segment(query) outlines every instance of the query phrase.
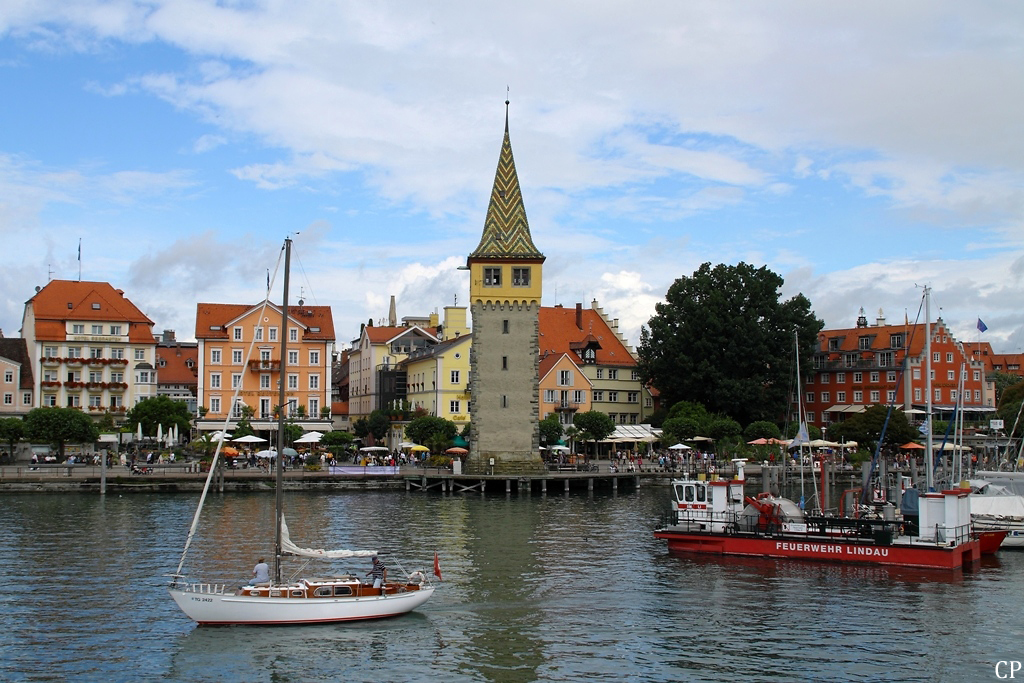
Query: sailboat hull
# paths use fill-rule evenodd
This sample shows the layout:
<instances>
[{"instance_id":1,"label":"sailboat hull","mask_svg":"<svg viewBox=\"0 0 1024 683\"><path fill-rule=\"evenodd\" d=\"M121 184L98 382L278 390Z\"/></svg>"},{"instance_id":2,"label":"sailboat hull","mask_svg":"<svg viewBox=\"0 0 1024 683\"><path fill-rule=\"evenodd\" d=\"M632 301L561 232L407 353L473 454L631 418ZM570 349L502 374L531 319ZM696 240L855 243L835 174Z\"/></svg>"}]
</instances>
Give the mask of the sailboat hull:
<instances>
[{"instance_id":1,"label":"sailboat hull","mask_svg":"<svg viewBox=\"0 0 1024 683\"><path fill-rule=\"evenodd\" d=\"M408 613L425 603L432 595L435 587L427 586L411 591L377 596L333 598L292 598L258 597L221 592L208 584L194 584L183 587L169 587L170 595L186 615L201 625L278 625L326 623L387 618Z\"/></svg>"}]
</instances>

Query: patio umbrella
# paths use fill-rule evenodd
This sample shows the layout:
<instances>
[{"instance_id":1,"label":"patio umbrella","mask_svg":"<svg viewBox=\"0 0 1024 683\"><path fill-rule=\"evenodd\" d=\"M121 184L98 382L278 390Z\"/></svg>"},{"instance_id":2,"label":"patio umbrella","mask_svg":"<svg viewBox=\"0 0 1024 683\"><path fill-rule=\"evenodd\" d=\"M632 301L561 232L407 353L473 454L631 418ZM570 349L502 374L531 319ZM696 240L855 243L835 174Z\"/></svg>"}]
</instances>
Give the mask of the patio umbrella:
<instances>
[{"instance_id":1,"label":"patio umbrella","mask_svg":"<svg viewBox=\"0 0 1024 683\"><path fill-rule=\"evenodd\" d=\"M410 447L410 450L416 452L423 452L431 450L427 447L420 445L414 445Z\"/></svg>"},{"instance_id":2,"label":"patio umbrella","mask_svg":"<svg viewBox=\"0 0 1024 683\"><path fill-rule=\"evenodd\" d=\"M162 424L158 424L157 441L158 443L163 441L163 431Z\"/></svg>"},{"instance_id":3,"label":"patio umbrella","mask_svg":"<svg viewBox=\"0 0 1024 683\"><path fill-rule=\"evenodd\" d=\"M277 453L275 450L262 450L256 453L256 457L262 459L271 458L271 459L276 457Z\"/></svg>"},{"instance_id":4,"label":"patio umbrella","mask_svg":"<svg viewBox=\"0 0 1024 683\"><path fill-rule=\"evenodd\" d=\"M550 446L550 450L556 452L567 452L570 450L568 447L561 445Z\"/></svg>"},{"instance_id":5,"label":"patio umbrella","mask_svg":"<svg viewBox=\"0 0 1024 683\"><path fill-rule=\"evenodd\" d=\"M223 431L216 431L211 433L209 437L211 441L224 441L227 436Z\"/></svg>"},{"instance_id":6,"label":"patio umbrella","mask_svg":"<svg viewBox=\"0 0 1024 683\"><path fill-rule=\"evenodd\" d=\"M360 452L388 451L389 449L385 447L379 446L370 446L366 447L359 448Z\"/></svg>"},{"instance_id":7,"label":"patio umbrella","mask_svg":"<svg viewBox=\"0 0 1024 683\"><path fill-rule=\"evenodd\" d=\"M900 450L924 450L925 446L918 444L914 442L909 442L900 446Z\"/></svg>"},{"instance_id":8,"label":"patio umbrella","mask_svg":"<svg viewBox=\"0 0 1024 683\"><path fill-rule=\"evenodd\" d=\"M137 440L141 441L143 437L142 429L142 425L140 421L137 426L137 430L136 435Z\"/></svg>"},{"instance_id":9,"label":"patio umbrella","mask_svg":"<svg viewBox=\"0 0 1024 683\"><path fill-rule=\"evenodd\" d=\"M238 455L239 451L231 446L226 446L221 449L221 455L231 456L233 457Z\"/></svg>"},{"instance_id":10,"label":"patio umbrella","mask_svg":"<svg viewBox=\"0 0 1024 683\"><path fill-rule=\"evenodd\" d=\"M247 435L233 439L231 440L240 443L261 443L266 442L266 439L261 438L254 435Z\"/></svg>"},{"instance_id":11,"label":"patio umbrella","mask_svg":"<svg viewBox=\"0 0 1024 683\"><path fill-rule=\"evenodd\" d=\"M286 447L282 448L280 452L285 456L293 457L298 455L298 452L292 448Z\"/></svg>"},{"instance_id":12,"label":"patio umbrella","mask_svg":"<svg viewBox=\"0 0 1024 683\"><path fill-rule=\"evenodd\" d=\"M450 454L457 454L459 455L468 454L469 451L467 449L459 447L453 447L446 450L445 453Z\"/></svg>"},{"instance_id":13,"label":"patio umbrella","mask_svg":"<svg viewBox=\"0 0 1024 683\"><path fill-rule=\"evenodd\" d=\"M692 448L682 443L678 443L674 445L669 447L669 450L688 450Z\"/></svg>"},{"instance_id":14,"label":"patio umbrella","mask_svg":"<svg viewBox=\"0 0 1024 683\"><path fill-rule=\"evenodd\" d=\"M748 442L747 441L748 445L768 445L768 440L764 438L760 438Z\"/></svg>"},{"instance_id":15,"label":"patio umbrella","mask_svg":"<svg viewBox=\"0 0 1024 683\"><path fill-rule=\"evenodd\" d=\"M322 434L318 432L309 432L294 441L293 443L319 443L322 438Z\"/></svg>"},{"instance_id":16,"label":"patio umbrella","mask_svg":"<svg viewBox=\"0 0 1024 683\"><path fill-rule=\"evenodd\" d=\"M411 448L417 445L413 442L402 442L398 445L400 449Z\"/></svg>"}]
</instances>

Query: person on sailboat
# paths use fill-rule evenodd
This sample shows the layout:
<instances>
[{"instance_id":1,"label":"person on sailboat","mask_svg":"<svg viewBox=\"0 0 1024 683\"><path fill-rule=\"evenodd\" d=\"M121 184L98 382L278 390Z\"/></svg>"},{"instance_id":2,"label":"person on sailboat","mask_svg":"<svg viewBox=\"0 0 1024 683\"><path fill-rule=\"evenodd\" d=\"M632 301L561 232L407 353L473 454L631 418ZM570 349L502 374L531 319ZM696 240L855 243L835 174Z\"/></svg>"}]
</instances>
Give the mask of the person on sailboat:
<instances>
[{"instance_id":1,"label":"person on sailboat","mask_svg":"<svg viewBox=\"0 0 1024 683\"><path fill-rule=\"evenodd\" d=\"M253 582L255 585L266 584L270 584L270 570L269 566L265 561L263 557L260 557L253 570Z\"/></svg>"},{"instance_id":2,"label":"person on sailboat","mask_svg":"<svg viewBox=\"0 0 1024 683\"><path fill-rule=\"evenodd\" d=\"M386 580L387 572L386 566L382 563L377 555L372 555L372 567L370 572L368 572L366 576L373 576L373 588L380 588Z\"/></svg>"}]
</instances>

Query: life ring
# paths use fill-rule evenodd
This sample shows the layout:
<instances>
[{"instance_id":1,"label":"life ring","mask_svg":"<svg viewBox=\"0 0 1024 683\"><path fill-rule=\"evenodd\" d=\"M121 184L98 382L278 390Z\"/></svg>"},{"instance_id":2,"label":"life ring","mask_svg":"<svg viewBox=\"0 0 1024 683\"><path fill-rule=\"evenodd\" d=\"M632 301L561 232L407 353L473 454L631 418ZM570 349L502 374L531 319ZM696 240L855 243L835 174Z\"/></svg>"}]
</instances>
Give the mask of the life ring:
<instances>
[{"instance_id":1,"label":"life ring","mask_svg":"<svg viewBox=\"0 0 1024 683\"><path fill-rule=\"evenodd\" d=\"M408 584L421 584L425 582L425 574L421 571L415 571L408 576Z\"/></svg>"}]
</instances>

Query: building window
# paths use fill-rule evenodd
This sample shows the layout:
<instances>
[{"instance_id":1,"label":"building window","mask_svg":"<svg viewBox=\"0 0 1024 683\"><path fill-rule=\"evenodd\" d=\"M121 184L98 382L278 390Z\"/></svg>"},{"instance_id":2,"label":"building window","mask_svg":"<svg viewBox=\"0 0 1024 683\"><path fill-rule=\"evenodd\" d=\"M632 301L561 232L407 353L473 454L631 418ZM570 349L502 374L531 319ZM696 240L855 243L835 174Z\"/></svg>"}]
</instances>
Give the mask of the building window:
<instances>
[{"instance_id":1,"label":"building window","mask_svg":"<svg viewBox=\"0 0 1024 683\"><path fill-rule=\"evenodd\" d=\"M318 366L320 363L320 350L311 350L309 353L309 364L312 366Z\"/></svg>"},{"instance_id":2,"label":"building window","mask_svg":"<svg viewBox=\"0 0 1024 683\"><path fill-rule=\"evenodd\" d=\"M102 347L91 347L89 350L89 354L90 358L98 359L103 357L103 351Z\"/></svg>"},{"instance_id":3,"label":"building window","mask_svg":"<svg viewBox=\"0 0 1024 683\"><path fill-rule=\"evenodd\" d=\"M513 279L513 286L526 287L530 285L530 267L519 267L512 269Z\"/></svg>"},{"instance_id":4,"label":"building window","mask_svg":"<svg viewBox=\"0 0 1024 683\"><path fill-rule=\"evenodd\" d=\"M887 367L893 365L893 353L890 351L885 351L877 354L878 360L878 365L882 367Z\"/></svg>"},{"instance_id":5,"label":"building window","mask_svg":"<svg viewBox=\"0 0 1024 683\"><path fill-rule=\"evenodd\" d=\"M600 368L596 369L596 379L600 380L603 379L604 375L604 370Z\"/></svg>"},{"instance_id":6,"label":"building window","mask_svg":"<svg viewBox=\"0 0 1024 683\"><path fill-rule=\"evenodd\" d=\"M957 400L958 395L957 390L951 388L950 393L950 401L955 403Z\"/></svg>"},{"instance_id":7,"label":"building window","mask_svg":"<svg viewBox=\"0 0 1024 683\"><path fill-rule=\"evenodd\" d=\"M124 348L115 348L111 350L110 358L120 360L124 358Z\"/></svg>"},{"instance_id":8,"label":"building window","mask_svg":"<svg viewBox=\"0 0 1024 683\"><path fill-rule=\"evenodd\" d=\"M137 361L144 361L146 358L145 353L145 349L135 349L134 354L134 359Z\"/></svg>"},{"instance_id":9,"label":"building window","mask_svg":"<svg viewBox=\"0 0 1024 683\"><path fill-rule=\"evenodd\" d=\"M101 406L101 402L102 396L98 395L90 395L89 400L89 407L97 408Z\"/></svg>"},{"instance_id":10,"label":"building window","mask_svg":"<svg viewBox=\"0 0 1024 683\"><path fill-rule=\"evenodd\" d=\"M110 335L117 335L117 336L121 335L121 326L119 325L111 325L109 329L110 329Z\"/></svg>"},{"instance_id":11,"label":"building window","mask_svg":"<svg viewBox=\"0 0 1024 683\"><path fill-rule=\"evenodd\" d=\"M110 408L119 408L123 405L122 401L122 397L118 396L114 396L110 398Z\"/></svg>"},{"instance_id":12,"label":"building window","mask_svg":"<svg viewBox=\"0 0 1024 683\"><path fill-rule=\"evenodd\" d=\"M235 326L232 330L232 336L233 340L238 341L243 341L243 328L240 326Z\"/></svg>"},{"instance_id":13,"label":"building window","mask_svg":"<svg viewBox=\"0 0 1024 683\"><path fill-rule=\"evenodd\" d=\"M940 362L940 353L938 352L933 352L932 356L932 360L934 364Z\"/></svg>"},{"instance_id":14,"label":"building window","mask_svg":"<svg viewBox=\"0 0 1024 683\"><path fill-rule=\"evenodd\" d=\"M211 364L221 364L222 353L221 349L211 349L210 356L210 360Z\"/></svg>"},{"instance_id":15,"label":"building window","mask_svg":"<svg viewBox=\"0 0 1024 683\"><path fill-rule=\"evenodd\" d=\"M859 390L855 390L853 393L854 401L855 404L859 404L863 403L863 392Z\"/></svg>"},{"instance_id":16,"label":"building window","mask_svg":"<svg viewBox=\"0 0 1024 683\"><path fill-rule=\"evenodd\" d=\"M853 381L855 384L859 384L863 382L863 373L861 372L857 372L853 373Z\"/></svg>"},{"instance_id":17,"label":"building window","mask_svg":"<svg viewBox=\"0 0 1024 683\"><path fill-rule=\"evenodd\" d=\"M501 267L484 267L484 286L501 286Z\"/></svg>"},{"instance_id":18,"label":"building window","mask_svg":"<svg viewBox=\"0 0 1024 683\"><path fill-rule=\"evenodd\" d=\"M12 393L6 393L5 391L3 399L5 405L13 405L14 401Z\"/></svg>"},{"instance_id":19,"label":"building window","mask_svg":"<svg viewBox=\"0 0 1024 683\"><path fill-rule=\"evenodd\" d=\"M935 388L934 391L934 401L939 402L941 402L942 398L941 397L941 388Z\"/></svg>"},{"instance_id":20,"label":"building window","mask_svg":"<svg viewBox=\"0 0 1024 683\"><path fill-rule=\"evenodd\" d=\"M289 372L287 380L287 388L290 390L298 390L298 374L290 373Z\"/></svg>"},{"instance_id":21,"label":"building window","mask_svg":"<svg viewBox=\"0 0 1024 683\"><path fill-rule=\"evenodd\" d=\"M84 324L72 324L72 334L80 335L84 333Z\"/></svg>"},{"instance_id":22,"label":"building window","mask_svg":"<svg viewBox=\"0 0 1024 683\"><path fill-rule=\"evenodd\" d=\"M319 390L319 380L320 374L314 373L309 375L309 390Z\"/></svg>"},{"instance_id":23,"label":"building window","mask_svg":"<svg viewBox=\"0 0 1024 683\"><path fill-rule=\"evenodd\" d=\"M837 383L838 383L842 384L846 382L846 373L844 372L840 372L836 374Z\"/></svg>"},{"instance_id":24,"label":"building window","mask_svg":"<svg viewBox=\"0 0 1024 683\"><path fill-rule=\"evenodd\" d=\"M810 412L806 413L806 420L809 422L814 422L815 420L815 413L813 412Z\"/></svg>"},{"instance_id":25,"label":"building window","mask_svg":"<svg viewBox=\"0 0 1024 683\"><path fill-rule=\"evenodd\" d=\"M271 382L270 375L265 373L260 375L260 389L271 389Z\"/></svg>"},{"instance_id":26,"label":"building window","mask_svg":"<svg viewBox=\"0 0 1024 683\"><path fill-rule=\"evenodd\" d=\"M860 337L858 341L858 350L870 350L871 346L872 337L864 337Z\"/></svg>"},{"instance_id":27,"label":"building window","mask_svg":"<svg viewBox=\"0 0 1024 683\"><path fill-rule=\"evenodd\" d=\"M980 390L976 389L974 391L974 401L979 402L981 398L980 394ZM27 393L25 397L30 397Z\"/></svg>"},{"instance_id":28,"label":"building window","mask_svg":"<svg viewBox=\"0 0 1024 683\"><path fill-rule=\"evenodd\" d=\"M81 358L81 347L68 347L68 358Z\"/></svg>"},{"instance_id":29,"label":"building window","mask_svg":"<svg viewBox=\"0 0 1024 683\"><path fill-rule=\"evenodd\" d=\"M638 403L639 399L639 392L627 392L627 403Z\"/></svg>"},{"instance_id":30,"label":"building window","mask_svg":"<svg viewBox=\"0 0 1024 683\"><path fill-rule=\"evenodd\" d=\"M14 379L14 375L13 371L7 370L4 375L4 379L5 383L13 383Z\"/></svg>"},{"instance_id":31,"label":"building window","mask_svg":"<svg viewBox=\"0 0 1024 683\"><path fill-rule=\"evenodd\" d=\"M43 356L49 358L58 357L58 347L54 346L45 346L44 349Z\"/></svg>"},{"instance_id":32,"label":"building window","mask_svg":"<svg viewBox=\"0 0 1024 683\"><path fill-rule=\"evenodd\" d=\"M895 400L895 390L887 390L887 403L893 403Z\"/></svg>"},{"instance_id":33,"label":"building window","mask_svg":"<svg viewBox=\"0 0 1024 683\"><path fill-rule=\"evenodd\" d=\"M872 390L870 393L870 399L873 404L877 404L880 400L880 394L879 390Z\"/></svg>"},{"instance_id":34,"label":"building window","mask_svg":"<svg viewBox=\"0 0 1024 683\"><path fill-rule=\"evenodd\" d=\"M270 327L268 331L269 339L270 342L274 342L278 340L277 334L279 329L276 327Z\"/></svg>"},{"instance_id":35,"label":"building window","mask_svg":"<svg viewBox=\"0 0 1024 683\"><path fill-rule=\"evenodd\" d=\"M558 386L573 386L573 373L569 370L560 370L558 378Z\"/></svg>"},{"instance_id":36,"label":"building window","mask_svg":"<svg viewBox=\"0 0 1024 683\"><path fill-rule=\"evenodd\" d=\"M237 365L242 364L243 360L243 354L242 350L236 349L232 351L232 364Z\"/></svg>"},{"instance_id":37,"label":"building window","mask_svg":"<svg viewBox=\"0 0 1024 683\"><path fill-rule=\"evenodd\" d=\"M922 390L919 388L915 388L914 391L914 401L919 403L922 399Z\"/></svg>"},{"instance_id":38,"label":"building window","mask_svg":"<svg viewBox=\"0 0 1024 683\"><path fill-rule=\"evenodd\" d=\"M822 384L826 384L830 383L830 375L827 373L822 373L820 376L821 382Z\"/></svg>"},{"instance_id":39,"label":"building window","mask_svg":"<svg viewBox=\"0 0 1024 683\"><path fill-rule=\"evenodd\" d=\"M91 371L89 374L89 382L93 383L102 382L102 375L103 375L102 371Z\"/></svg>"},{"instance_id":40,"label":"building window","mask_svg":"<svg viewBox=\"0 0 1024 683\"><path fill-rule=\"evenodd\" d=\"M509 334L510 327L510 323L507 319L502 321L502 333L505 334Z\"/></svg>"},{"instance_id":41,"label":"building window","mask_svg":"<svg viewBox=\"0 0 1024 683\"><path fill-rule=\"evenodd\" d=\"M556 399L555 390L551 389L546 389L544 392L544 403L555 403Z\"/></svg>"},{"instance_id":42,"label":"building window","mask_svg":"<svg viewBox=\"0 0 1024 683\"><path fill-rule=\"evenodd\" d=\"M262 331L264 331L262 326L255 326L254 329L254 341L263 341L264 336Z\"/></svg>"},{"instance_id":43,"label":"building window","mask_svg":"<svg viewBox=\"0 0 1024 683\"><path fill-rule=\"evenodd\" d=\"M221 373L211 373L210 378L210 389L221 389Z\"/></svg>"},{"instance_id":44,"label":"building window","mask_svg":"<svg viewBox=\"0 0 1024 683\"><path fill-rule=\"evenodd\" d=\"M43 404L48 407L56 407L56 394L48 394L43 397Z\"/></svg>"},{"instance_id":45,"label":"building window","mask_svg":"<svg viewBox=\"0 0 1024 683\"><path fill-rule=\"evenodd\" d=\"M608 379L611 380L617 380L617 373L618 373L617 369L609 369L608 372Z\"/></svg>"},{"instance_id":46,"label":"building window","mask_svg":"<svg viewBox=\"0 0 1024 683\"><path fill-rule=\"evenodd\" d=\"M502 370L508 370L508 357L506 356L502 356Z\"/></svg>"},{"instance_id":47,"label":"building window","mask_svg":"<svg viewBox=\"0 0 1024 683\"><path fill-rule=\"evenodd\" d=\"M830 338L828 341L828 351L838 351L840 347L839 346L839 338Z\"/></svg>"},{"instance_id":48,"label":"building window","mask_svg":"<svg viewBox=\"0 0 1024 683\"><path fill-rule=\"evenodd\" d=\"M947 352L946 355L946 362L948 363L952 363L953 361L953 353L951 352Z\"/></svg>"},{"instance_id":49,"label":"building window","mask_svg":"<svg viewBox=\"0 0 1024 683\"><path fill-rule=\"evenodd\" d=\"M507 395L501 395L500 400L500 407L503 408L507 408L508 406L508 402Z\"/></svg>"},{"instance_id":50,"label":"building window","mask_svg":"<svg viewBox=\"0 0 1024 683\"><path fill-rule=\"evenodd\" d=\"M210 412L217 414L221 412L221 399L218 397L211 397L210 402Z\"/></svg>"},{"instance_id":51,"label":"building window","mask_svg":"<svg viewBox=\"0 0 1024 683\"><path fill-rule=\"evenodd\" d=\"M870 373L870 382L873 383L878 383L880 377L879 373L876 371Z\"/></svg>"},{"instance_id":52,"label":"building window","mask_svg":"<svg viewBox=\"0 0 1024 683\"><path fill-rule=\"evenodd\" d=\"M460 370L452 370L450 373L450 383L455 385L459 384L460 380Z\"/></svg>"},{"instance_id":53,"label":"building window","mask_svg":"<svg viewBox=\"0 0 1024 683\"><path fill-rule=\"evenodd\" d=\"M319 403L319 397L310 397L308 400L308 413L309 417L314 418L318 417L320 412Z\"/></svg>"},{"instance_id":54,"label":"building window","mask_svg":"<svg viewBox=\"0 0 1024 683\"><path fill-rule=\"evenodd\" d=\"M653 408L653 398L648 396L647 395L644 399L644 407L647 408Z\"/></svg>"},{"instance_id":55,"label":"building window","mask_svg":"<svg viewBox=\"0 0 1024 683\"><path fill-rule=\"evenodd\" d=\"M298 350L291 351L291 349L288 353L288 365L293 366L298 366Z\"/></svg>"},{"instance_id":56,"label":"building window","mask_svg":"<svg viewBox=\"0 0 1024 683\"><path fill-rule=\"evenodd\" d=\"M815 401L815 393L812 391L807 391L805 397L805 402L809 404L814 403Z\"/></svg>"},{"instance_id":57,"label":"building window","mask_svg":"<svg viewBox=\"0 0 1024 683\"><path fill-rule=\"evenodd\" d=\"M80 397L77 395L67 396L67 407L75 408L80 407Z\"/></svg>"},{"instance_id":58,"label":"building window","mask_svg":"<svg viewBox=\"0 0 1024 683\"><path fill-rule=\"evenodd\" d=\"M231 387L234 389L238 388L242 386L242 374L238 373L232 373L232 380Z\"/></svg>"},{"instance_id":59,"label":"building window","mask_svg":"<svg viewBox=\"0 0 1024 683\"><path fill-rule=\"evenodd\" d=\"M887 374L887 381L891 383L893 383L897 381L897 373L894 371L889 371Z\"/></svg>"},{"instance_id":60,"label":"building window","mask_svg":"<svg viewBox=\"0 0 1024 683\"><path fill-rule=\"evenodd\" d=\"M891 334L890 337L890 347L899 349L903 347L903 334Z\"/></svg>"},{"instance_id":61,"label":"building window","mask_svg":"<svg viewBox=\"0 0 1024 683\"><path fill-rule=\"evenodd\" d=\"M575 404L579 405L585 402L585 391L581 390L574 390L572 399Z\"/></svg>"},{"instance_id":62,"label":"building window","mask_svg":"<svg viewBox=\"0 0 1024 683\"><path fill-rule=\"evenodd\" d=\"M96 335L103 335L103 326L101 325L95 324L91 326L91 334Z\"/></svg>"},{"instance_id":63,"label":"building window","mask_svg":"<svg viewBox=\"0 0 1024 683\"><path fill-rule=\"evenodd\" d=\"M826 391L822 391L824 392L821 392L821 402L824 403L828 403L830 400L830 392Z\"/></svg>"},{"instance_id":64,"label":"building window","mask_svg":"<svg viewBox=\"0 0 1024 683\"><path fill-rule=\"evenodd\" d=\"M608 401L611 402L618 402L618 391L609 391L608 394Z\"/></svg>"},{"instance_id":65,"label":"building window","mask_svg":"<svg viewBox=\"0 0 1024 683\"><path fill-rule=\"evenodd\" d=\"M846 399L846 395L847 395L845 391L837 391L837 402L840 403L845 403Z\"/></svg>"},{"instance_id":66,"label":"building window","mask_svg":"<svg viewBox=\"0 0 1024 683\"><path fill-rule=\"evenodd\" d=\"M298 328L289 328L289 341L294 342L298 341Z\"/></svg>"},{"instance_id":67,"label":"building window","mask_svg":"<svg viewBox=\"0 0 1024 683\"><path fill-rule=\"evenodd\" d=\"M460 413L461 406L459 400L450 400L449 413L452 414L456 414Z\"/></svg>"},{"instance_id":68,"label":"building window","mask_svg":"<svg viewBox=\"0 0 1024 683\"><path fill-rule=\"evenodd\" d=\"M640 380L639 373L637 370L632 370L631 373L631 381L638 381Z\"/></svg>"},{"instance_id":69,"label":"building window","mask_svg":"<svg viewBox=\"0 0 1024 683\"><path fill-rule=\"evenodd\" d=\"M32 401L32 395L30 392L26 392L24 393L23 394L23 402L22 400L23 405L30 405Z\"/></svg>"},{"instance_id":70,"label":"building window","mask_svg":"<svg viewBox=\"0 0 1024 683\"><path fill-rule=\"evenodd\" d=\"M604 402L604 390L593 390L593 402Z\"/></svg>"},{"instance_id":71,"label":"building window","mask_svg":"<svg viewBox=\"0 0 1024 683\"><path fill-rule=\"evenodd\" d=\"M955 378L955 371L953 370L948 370L947 373L947 380L952 382Z\"/></svg>"}]
</instances>

